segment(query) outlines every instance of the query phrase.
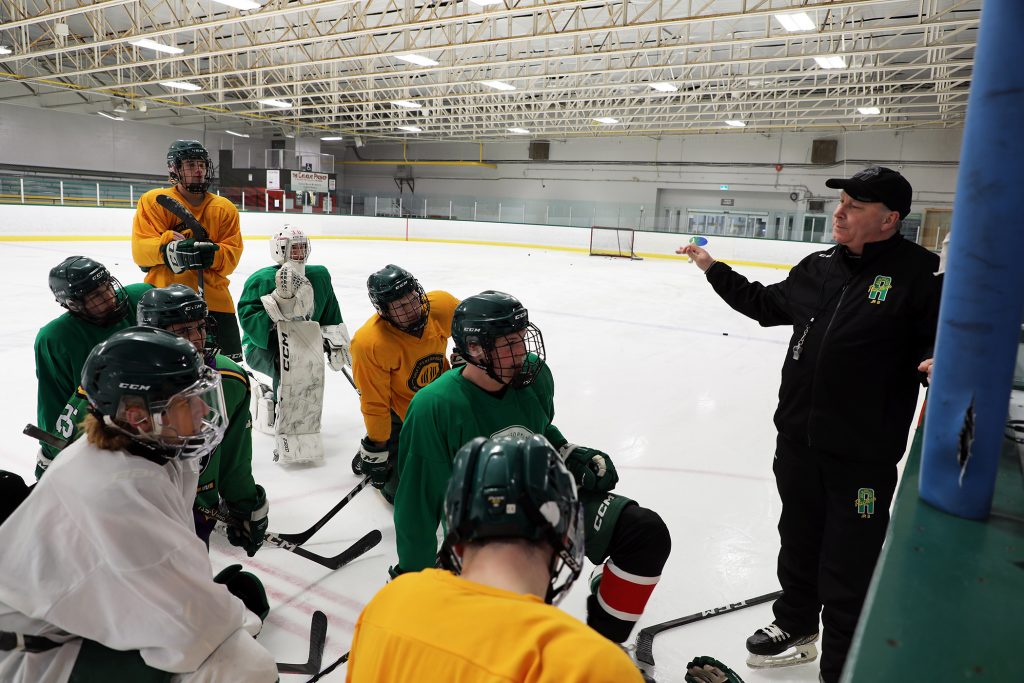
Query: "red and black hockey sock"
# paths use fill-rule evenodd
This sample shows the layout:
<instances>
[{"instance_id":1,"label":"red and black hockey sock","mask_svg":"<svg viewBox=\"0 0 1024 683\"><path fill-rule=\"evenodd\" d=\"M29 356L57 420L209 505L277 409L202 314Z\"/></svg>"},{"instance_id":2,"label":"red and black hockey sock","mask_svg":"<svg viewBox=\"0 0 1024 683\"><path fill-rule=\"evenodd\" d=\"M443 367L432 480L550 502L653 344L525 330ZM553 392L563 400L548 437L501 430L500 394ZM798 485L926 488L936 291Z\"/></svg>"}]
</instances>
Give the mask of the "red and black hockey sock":
<instances>
[{"instance_id":1,"label":"red and black hockey sock","mask_svg":"<svg viewBox=\"0 0 1024 683\"><path fill-rule=\"evenodd\" d=\"M657 513L637 505L628 505L619 516L609 548L609 558L605 563L597 591L587 599L588 625L612 641L619 643L625 642L644 609L659 579L670 552L671 542L668 528Z\"/></svg>"}]
</instances>

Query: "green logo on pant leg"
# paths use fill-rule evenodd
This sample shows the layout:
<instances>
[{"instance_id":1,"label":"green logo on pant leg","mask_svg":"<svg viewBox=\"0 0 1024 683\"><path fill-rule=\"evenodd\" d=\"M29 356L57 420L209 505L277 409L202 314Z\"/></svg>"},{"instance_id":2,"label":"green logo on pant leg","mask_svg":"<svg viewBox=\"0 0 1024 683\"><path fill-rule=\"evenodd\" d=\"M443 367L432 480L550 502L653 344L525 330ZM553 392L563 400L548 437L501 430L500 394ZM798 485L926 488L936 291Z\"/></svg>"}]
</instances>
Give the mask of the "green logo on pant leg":
<instances>
[{"instance_id":1,"label":"green logo on pant leg","mask_svg":"<svg viewBox=\"0 0 1024 683\"><path fill-rule=\"evenodd\" d=\"M875 278L873 283L869 287L868 293L869 303L878 304L885 301L888 292L892 287L892 277L880 275Z\"/></svg>"},{"instance_id":2,"label":"green logo on pant leg","mask_svg":"<svg viewBox=\"0 0 1024 683\"><path fill-rule=\"evenodd\" d=\"M857 498L855 502L858 514L863 518L870 518L874 513L875 504L876 500L875 493L873 488L858 488Z\"/></svg>"}]
</instances>

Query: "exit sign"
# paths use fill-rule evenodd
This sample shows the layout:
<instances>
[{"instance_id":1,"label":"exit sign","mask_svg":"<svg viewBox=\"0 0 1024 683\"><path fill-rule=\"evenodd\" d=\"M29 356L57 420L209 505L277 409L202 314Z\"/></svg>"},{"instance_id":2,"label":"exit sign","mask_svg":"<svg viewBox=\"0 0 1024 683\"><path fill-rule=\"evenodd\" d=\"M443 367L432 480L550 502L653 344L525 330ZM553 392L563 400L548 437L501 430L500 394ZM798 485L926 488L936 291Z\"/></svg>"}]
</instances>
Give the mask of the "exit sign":
<instances>
[{"instance_id":1,"label":"exit sign","mask_svg":"<svg viewBox=\"0 0 1024 683\"><path fill-rule=\"evenodd\" d=\"M729 190L729 185L723 184L724 185L720 185L720 190L726 191L724 190Z\"/></svg>"}]
</instances>

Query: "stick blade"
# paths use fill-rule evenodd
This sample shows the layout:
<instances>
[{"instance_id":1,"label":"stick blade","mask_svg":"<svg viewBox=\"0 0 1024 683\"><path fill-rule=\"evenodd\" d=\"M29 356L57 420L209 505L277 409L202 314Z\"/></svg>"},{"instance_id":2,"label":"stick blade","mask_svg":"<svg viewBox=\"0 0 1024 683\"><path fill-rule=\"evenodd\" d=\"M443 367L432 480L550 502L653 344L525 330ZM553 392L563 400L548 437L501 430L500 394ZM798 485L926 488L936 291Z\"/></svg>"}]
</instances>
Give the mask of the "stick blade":
<instances>
[{"instance_id":1,"label":"stick blade","mask_svg":"<svg viewBox=\"0 0 1024 683\"><path fill-rule=\"evenodd\" d=\"M655 663L653 656L653 644L654 636L645 628L640 631L637 637L635 655L637 660L649 665L654 665Z\"/></svg>"},{"instance_id":2,"label":"stick blade","mask_svg":"<svg viewBox=\"0 0 1024 683\"><path fill-rule=\"evenodd\" d=\"M311 624L310 635L309 657L307 663L299 664L277 663L278 673L313 675L319 673L325 648L328 622L325 614L318 610L313 613Z\"/></svg>"},{"instance_id":3,"label":"stick blade","mask_svg":"<svg viewBox=\"0 0 1024 683\"><path fill-rule=\"evenodd\" d=\"M365 535L340 554L330 559L330 568L337 569L342 567L370 550L381 542L382 538L382 534L380 530L374 529Z\"/></svg>"}]
</instances>

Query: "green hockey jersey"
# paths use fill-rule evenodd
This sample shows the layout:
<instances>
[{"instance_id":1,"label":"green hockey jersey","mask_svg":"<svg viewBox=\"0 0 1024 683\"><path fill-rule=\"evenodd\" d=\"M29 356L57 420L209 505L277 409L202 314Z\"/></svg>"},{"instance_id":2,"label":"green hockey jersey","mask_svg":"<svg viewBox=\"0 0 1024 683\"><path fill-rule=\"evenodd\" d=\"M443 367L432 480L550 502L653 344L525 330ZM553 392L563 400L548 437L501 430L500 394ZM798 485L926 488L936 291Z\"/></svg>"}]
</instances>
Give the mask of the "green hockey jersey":
<instances>
[{"instance_id":1,"label":"green hockey jersey","mask_svg":"<svg viewBox=\"0 0 1024 683\"><path fill-rule=\"evenodd\" d=\"M238 305L239 322L243 332L242 343L244 348L255 347L276 353L277 348L273 322L264 308L261 297L271 293L276 288L275 277L281 266L276 265L266 267L255 272L246 281ZM306 265L305 276L310 282L314 293L314 309L311 319L322 326L339 324L343 322L337 298L333 288L329 271L322 265Z\"/></svg>"}]
</instances>

